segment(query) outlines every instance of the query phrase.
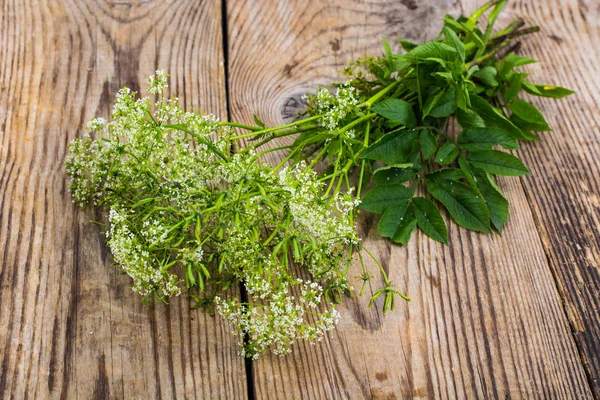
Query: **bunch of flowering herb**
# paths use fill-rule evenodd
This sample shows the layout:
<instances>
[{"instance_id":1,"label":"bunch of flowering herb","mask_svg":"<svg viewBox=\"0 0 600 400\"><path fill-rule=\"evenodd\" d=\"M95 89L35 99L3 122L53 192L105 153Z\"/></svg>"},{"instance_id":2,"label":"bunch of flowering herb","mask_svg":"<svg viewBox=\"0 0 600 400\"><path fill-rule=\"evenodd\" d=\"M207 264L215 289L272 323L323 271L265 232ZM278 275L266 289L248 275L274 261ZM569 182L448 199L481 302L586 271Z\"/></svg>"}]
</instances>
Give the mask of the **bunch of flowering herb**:
<instances>
[{"instance_id":1,"label":"bunch of flowering herb","mask_svg":"<svg viewBox=\"0 0 600 400\"><path fill-rule=\"evenodd\" d=\"M162 95L168 77L163 71L149 79L149 91L158 97L156 103L147 98L137 98L135 93L125 88L118 93L110 123L97 117L87 126L91 134L73 141L66 163L73 199L82 206L90 203L109 209L109 222L106 232L107 242L116 264L133 279L133 289L147 301L154 299L165 301L184 292L195 300L197 304L216 308L233 326L233 333L238 336L242 354L254 358L270 347L276 354L286 354L297 339L318 340L337 323L338 314L333 306L349 288L347 275L353 256L360 246L351 217L358 202L353 196L339 192L334 195L323 195L323 184L312 169L300 162L292 168L284 166L285 162L273 167L261 162L259 157L269 151L257 152L251 146L234 153L231 149L237 138L228 123L181 109L176 99L165 99ZM243 284L249 297L247 302L225 294L232 284ZM304 268L311 279L300 279L292 274L291 261Z\"/></svg>"},{"instance_id":2,"label":"bunch of flowering herb","mask_svg":"<svg viewBox=\"0 0 600 400\"><path fill-rule=\"evenodd\" d=\"M372 296L370 304L383 295L384 311L393 309L396 296L409 299L396 290L380 263L361 245L354 228L358 204L364 211L381 214L379 233L404 245L417 227L436 241L447 243L447 229L435 199L461 227L482 232L501 231L508 218L508 203L495 182L494 175L520 176L529 172L516 156L497 149L518 150L520 141L538 140L534 133L551 130L538 109L518 96L524 91L535 96L561 98L573 92L557 86L533 84L519 67L536 61L517 55L521 37L537 30L517 20L494 34L493 26L506 1L488 2L469 17L444 17L444 28L436 40L419 45L400 40L404 53L394 53L385 41L385 55L360 59L345 68L350 80L332 90L324 87L309 97L305 118L282 126L267 127L255 116L255 126L221 121L182 110L175 99L162 98L167 77L161 70L149 80L151 93L158 95L158 101L140 98L126 88L118 92L111 123L96 118L89 125L90 136L74 141L66 164L74 200L83 206L91 202L109 210L108 243L117 265L134 280L133 289L148 301L186 293L200 306L215 307L233 326L244 355L253 358L268 348L285 355L297 339L320 340L339 318L333 306L349 288L347 275L355 253L363 266L361 295L371 275L366 269L362 252L372 257L381 271L385 286ZM261 155L280 150L289 151L281 163L273 167L260 162ZM224 296L224 290L239 282L247 288L249 301ZM288 135L297 135L292 145L258 151L264 144ZM303 280L292 274L291 261L305 269L311 280ZM447 135L445 128L452 119L461 129L457 136ZM254 145L231 152L240 139L250 139ZM488 10L487 25L482 31L477 25ZM248 131L236 135L232 128ZM316 173L318 162L326 167Z\"/></svg>"},{"instance_id":3,"label":"bunch of flowering herb","mask_svg":"<svg viewBox=\"0 0 600 400\"><path fill-rule=\"evenodd\" d=\"M551 130L542 115L532 104L518 97L523 91L536 96L560 98L573 92L561 87L531 83L519 67L536 61L516 54L520 48L520 38L537 31L537 27L524 28L524 21L518 19L494 34L494 25L507 0L488 2L469 17L445 17L443 29L435 40L420 45L400 40L404 52L394 53L386 41L384 56L359 59L344 70L350 79L346 83L335 86L335 94L328 88L322 88L308 98L307 117L294 125L301 133L290 148L290 155L296 162L323 161L326 168L321 178L328 183L326 193L338 193L341 188L352 188L359 199L372 180L375 186L362 197L361 209L382 215L378 227L380 235L404 245L417 227L433 239L448 244L446 224L434 200L440 202L458 225L479 232L501 232L508 218L508 202L495 182L494 175L515 176L527 174L528 170L516 156L502 150L518 150L520 141L537 141L536 133ZM262 143L290 133L288 125L267 131L257 126L257 139ZM452 119L462 128L456 137L446 134L446 127ZM479 29L478 23L487 18L486 28Z\"/></svg>"}]
</instances>

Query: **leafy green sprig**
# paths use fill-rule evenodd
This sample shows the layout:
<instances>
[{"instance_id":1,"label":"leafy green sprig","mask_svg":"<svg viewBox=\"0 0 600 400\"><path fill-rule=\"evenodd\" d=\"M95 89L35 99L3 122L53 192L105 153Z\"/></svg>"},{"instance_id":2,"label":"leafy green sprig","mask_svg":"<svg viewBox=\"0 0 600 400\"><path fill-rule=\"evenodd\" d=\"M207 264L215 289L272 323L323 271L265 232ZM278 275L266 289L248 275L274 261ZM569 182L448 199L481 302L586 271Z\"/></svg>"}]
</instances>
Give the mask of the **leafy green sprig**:
<instances>
[{"instance_id":1,"label":"leafy green sprig","mask_svg":"<svg viewBox=\"0 0 600 400\"><path fill-rule=\"evenodd\" d=\"M542 114L530 103L518 96L523 92L538 96L561 98L573 92L557 86L533 84L520 68L536 61L516 54L522 37L538 31L538 27L525 27L520 18L494 33L494 24L507 1L493 1L484 5L469 17L445 17L443 29L435 40L420 45L400 40L404 52L394 53L386 41L384 56L359 59L344 70L350 79L345 84L337 85L335 94L324 87L308 97L307 118L282 127L263 129L262 125L243 137L258 137L259 144L294 133L294 127L300 134L287 150L294 163L321 161L326 167L320 178L328 183L326 193L352 189L361 200L361 209L382 215L378 227L381 235L403 245L417 227L435 240L448 244L446 224L434 200L438 201L461 227L480 232L501 232L508 218L508 202L496 184L494 175L521 176L529 171L517 157L507 151L519 150L519 141L537 141L537 133L551 130ZM451 121L461 127L457 136L449 135L445 129ZM363 196L364 190L372 184L376 185ZM480 20L486 20L485 28L479 28Z\"/></svg>"}]
</instances>

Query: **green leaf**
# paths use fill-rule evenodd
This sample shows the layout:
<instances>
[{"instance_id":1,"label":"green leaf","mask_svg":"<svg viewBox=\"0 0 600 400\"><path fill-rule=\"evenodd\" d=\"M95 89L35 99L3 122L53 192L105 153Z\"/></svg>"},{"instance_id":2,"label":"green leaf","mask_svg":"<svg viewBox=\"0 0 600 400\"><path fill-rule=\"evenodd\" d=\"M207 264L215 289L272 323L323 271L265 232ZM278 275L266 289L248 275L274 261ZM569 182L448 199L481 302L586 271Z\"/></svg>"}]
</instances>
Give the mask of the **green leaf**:
<instances>
[{"instance_id":1,"label":"green leaf","mask_svg":"<svg viewBox=\"0 0 600 400\"><path fill-rule=\"evenodd\" d=\"M505 57L505 62L507 62L511 64L511 68L510 69L521 66L534 63L537 63L537 61L533 59L526 57L516 55L513 51Z\"/></svg>"},{"instance_id":2,"label":"green leaf","mask_svg":"<svg viewBox=\"0 0 600 400\"><path fill-rule=\"evenodd\" d=\"M383 185L377 186L368 192L362 200L360 206L364 210L375 213L383 213L387 207L401 205L407 202L412 196L412 191L406 187L400 184L395 184L391 185Z\"/></svg>"},{"instance_id":3,"label":"green leaf","mask_svg":"<svg viewBox=\"0 0 600 400\"><path fill-rule=\"evenodd\" d=\"M444 27L443 30L447 43L453 47L457 52L461 60L464 64L465 58L465 47L463 42L459 38L453 30L448 27Z\"/></svg>"},{"instance_id":4,"label":"green leaf","mask_svg":"<svg viewBox=\"0 0 600 400\"><path fill-rule=\"evenodd\" d=\"M574 93L574 91L561 87L557 86L538 84L534 84L527 82L523 82L523 89L529 93L538 96L554 98L562 98Z\"/></svg>"},{"instance_id":5,"label":"green leaf","mask_svg":"<svg viewBox=\"0 0 600 400\"><path fill-rule=\"evenodd\" d=\"M513 150L520 148L517 141L510 136L506 131L496 128L487 128L471 128L461 131L458 136L458 143L461 148L468 151L485 150L490 150L495 145L500 145L506 149Z\"/></svg>"},{"instance_id":6,"label":"green leaf","mask_svg":"<svg viewBox=\"0 0 600 400\"><path fill-rule=\"evenodd\" d=\"M435 160L438 164L445 165L450 163L458 156L459 152L454 143L449 141L442 145L437 152Z\"/></svg>"},{"instance_id":7,"label":"green leaf","mask_svg":"<svg viewBox=\"0 0 600 400\"><path fill-rule=\"evenodd\" d=\"M478 187L484 198L489 211L492 224L497 231L501 234L504 225L508 219L509 207L507 199L503 195L501 191L497 187L493 181L492 177L484 171L478 168L474 170L474 175Z\"/></svg>"},{"instance_id":8,"label":"green leaf","mask_svg":"<svg viewBox=\"0 0 600 400\"><path fill-rule=\"evenodd\" d=\"M473 76L477 78L485 85L489 87L495 87L499 85L496 79L497 71L493 66L487 66L475 72L474 71Z\"/></svg>"},{"instance_id":9,"label":"green leaf","mask_svg":"<svg viewBox=\"0 0 600 400\"><path fill-rule=\"evenodd\" d=\"M505 131L515 139L526 139L526 138L522 131L516 126L502 115L484 99L472 93L470 95L471 104L473 109L484 121L486 127L492 127L499 128Z\"/></svg>"},{"instance_id":10,"label":"green leaf","mask_svg":"<svg viewBox=\"0 0 600 400\"><path fill-rule=\"evenodd\" d=\"M435 153L437 149L437 138L434 134L433 135L429 129L425 129L420 131L420 141L421 151L425 160L431 158Z\"/></svg>"},{"instance_id":11,"label":"green leaf","mask_svg":"<svg viewBox=\"0 0 600 400\"><path fill-rule=\"evenodd\" d=\"M399 122L410 128L416 127L416 118L411 104L403 100L390 98L385 100L371 108L372 111L390 120Z\"/></svg>"},{"instance_id":12,"label":"green leaf","mask_svg":"<svg viewBox=\"0 0 600 400\"><path fill-rule=\"evenodd\" d=\"M475 166L491 174L507 176L518 176L530 173L521 160L510 154L494 150L482 150L470 153L467 157L468 161Z\"/></svg>"},{"instance_id":13,"label":"green leaf","mask_svg":"<svg viewBox=\"0 0 600 400\"><path fill-rule=\"evenodd\" d=\"M452 28L456 30L456 31L460 31L467 30L467 28L461 23L457 21L450 15L446 14L444 17L444 25Z\"/></svg>"},{"instance_id":14,"label":"green leaf","mask_svg":"<svg viewBox=\"0 0 600 400\"><path fill-rule=\"evenodd\" d=\"M454 113L456 109L456 101L455 88L451 87L449 90L437 93L433 96L429 96L423 107L423 118L429 115L436 118L447 117Z\"/></svg>"},{"instance_id":15,"label":"green leaf","mask_svg":"<svg viewBox=\"0 0 600 400\"><path fill-rule=\"evenodd\" d=\"M362 157L368 159L381 161L391 165L403 163L411 153L418 137L418 131L402 131L400 132L391 132L385 135L376 142L371 145L365 152Z\"/></svg>"},{"instance_id":16,"label":"green leaf","mask_svg":"<svg viewBox=\"0 0 600 400\"><path fill-rule=\"evenodd\" d=\"M416 47L407 53L405 57L411 60L418 62L431 61L435 59L446 61L453 61L457 55L457 52L455 48L440 42L430 41Z\"/></svg>"},{"instance_id":17,"label":"green leaf","mask_svg":"<svg viewBox=\"0 0 600 400\"><path fill-rule=\"evenodd\" d=\"M485 123L481 117L474 111L470 109L466 110L466 111L457 108L456 113L456 117L459 124L463 129L481 127L485 127Z\"/></svg>"},{"instance_id":18,"label":"green leaf","mask_svg":"<svg viewBox=\"0 0 600 400\"><path fill-rule=\"evenodd\" d=\"M405 244L408 242L412 233L416 227L417 223L414 212L408 204L392 206L386 209L381 218L378 225L378 230L381 236L391 238L391 240L398 243Z\"/></svg>"},{"instance_id":19,"label":"green leaf","mask_svg":"<svg viewBox=\"0 0 600 400\"><path fill-rule=\"evenodd\" d=\"M457 181L461 179L465 178L464 173L460 169L454 168L444 168L436 171L427 175L427 179L436 182L453 181Z\"/></svg>"},{"instance_id":20,"label":"green leaf","mask_svg":"<svg viewBox=\"0 0 600 400\"><path fill-rule=\"evenodd\" d=\"M523 129L539 132L540 131L547 131L551 130L543 116L535 106L521 99L515 99L510 108L513 114L511 116L511 122Z\"/></svg>"},{"instance_id":21,"label":"green leaf","mask_svg":"<svg viewBox=\"0 0 600 400\"><path fill-rule=\"evenodd\" d=\"M255 115L253 115L254 123L258 126L262 128L265 128L265 124Z\"/></svg>"},{"instance_id":22,"label":"green leaf","mask_svg":"<svg viewBox=\"0 0 600 400\"><path fill-rule=\"evenodd\" d=\"M404 50L407 51L409 51L417 47L419 45L414 43L403 39L399 39L399 42Z\"/></svg>"},{"instance_id":23,"label":"green leaf","mask_svg":"<svg viewBox=\"0 0 600 400\"><path fill-rule=\"evenodd\" d=\"M386 168L380 168L375 171L373 177L374 180L377 185L386 185L399 184L411 180L416 176L415 172L409 169L392 167Z\"/></svg>"},{"instance_id":24,"label":"green leaf","mask_svg":"<svg viewBox=\"0 0 600 400\"><path fill-rule=\"evenodd\" d=\"M412 198L412 203L417 220L417 224L422 231L431 238L441 243L448 244L448 235L446 225L438 209L433 202L425 198L419 197Z\"/></svg>"},{"instance_id":25,"label":"green leaf","mask_svg":"<svg viewBox=\"0 0 600 400\"><path fill-rule=\"evenodd\" d=\"M432 196L443 204L457 224L465 228L476 231L489 233L491 231L489 214L484 201L479 195L477 191L470 186L457 181L437 181L427 180L426 183L428 191Z\"/></svg>"},{"instance_id":26,"label":"green leaf","mask_svg":"<svg viewBox=\"0 0 600 400\"><path fill-rule=\"evenodd\" d=\"M459 168L463 171L465 178L468 182L473 188L477 188L476 182L473 176L473 172L471 166L471 165L465 158L461 156L458 160Z\"/></svg>"},{"instance_id":27,"label":"green leaf","mask_svg":"<svg viewBox=\"0 0 600 400\"><path fill-rule=\"evenodd\" d=\"M516 97L521 90L523 82L527 74L521 73L513 73L508 82L508 87L504 89L503 96L505 103L511 103Z\"/></svg>"},{"instance_id":28,"label":"green leaf","mask_svg":"<svg viewBox=\"0 0 600 400\"><path fill-rule=\"evenodd\" d=\"M378 168L373 172L376 173L382 171L393 169L404 169L411 168L413 167L413 163L402 163L400 164L396 164Z\"/></svg>"}]
</instances>

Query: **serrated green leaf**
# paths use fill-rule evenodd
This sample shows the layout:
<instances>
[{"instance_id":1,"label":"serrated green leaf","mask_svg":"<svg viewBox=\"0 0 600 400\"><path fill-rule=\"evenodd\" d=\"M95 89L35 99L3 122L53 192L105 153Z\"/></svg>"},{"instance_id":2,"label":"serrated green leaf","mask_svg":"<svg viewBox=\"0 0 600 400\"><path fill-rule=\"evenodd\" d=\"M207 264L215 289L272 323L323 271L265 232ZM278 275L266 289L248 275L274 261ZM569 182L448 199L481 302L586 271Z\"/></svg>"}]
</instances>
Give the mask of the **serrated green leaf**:
<instances>
[{"instance_id":1,"label":"serrated green leaf","mask_svg":"<svg viewBox=\"0 0 600 400\"><path fill-rule=\"evenodd\" d=\"M416 127L416 118L411 104L403 100L390 98L392 99L387 99L371 108L372 111L390 120L399 122L410 128Z\"/></svg>"},{"instance_id":2,"label":"serrated green leaf","mask_svg":"<svg viewBox=\"0 0 600 400\"><path fill-rule=\"evenodd\" d=\"M486 127L492 127L499 128L505 131L515 139L527 139L520 129L498 112L484 99L472 93L470 95L471 104L473 109L484 121Z\"/></svg>"},{"instance_id":3,"label":"serrated green leaf","mask_svg":"<svg viewBox=\"0 0 600 400\"><path fill-rule=\"evenodd\" d=\"M373 175L373 179L377 185L384 185L399 184L411 180L416 176L415 172L409 169L390 167L391 168L383 169L381 168L375 171Z\"/></svg>"},{"instance_id":4,"label":"serrated green leaf","mask_svg":"<svg viewBox=\"0 0 600 400\"><path fill-rule=\"evenodd\" d=\"M418 62L431 61L436 59L446 61L453 61L457 55L455 48L440 42L430 41L416 47L407 53L405 57L413 61Z\"/></svg>"},{"instance_id":5,"label":"serrated green leaf","mask_svg":"<svg viewBox=\"0 0 600 400\"><path fill-rule=\"evenodd\" d=\"M397 206L406 203L412 196L412 191L406 187L400 184L395 184L391 185L381 185L377 186L368 192L361 201L360 208L373 213L383 213L385 209L391 206Z\"/></svg>"},{"instance_id":6,"label":"serrated green leaf","mask_svg":"<svg viewBox=\"0 0 600 400\"><path fill-rule=\"evenodd\" d=\"M446 91L438 93L430 101L429 97L424 106L424 113L423 117L428 116L428 115L436 118L440 118L449 116L455 112L456 108L456 100L455 89L456 88L452 87Z\"/></svg>"},{"instance_id":7,"label":"serrated green leaf","mask_svg":"<svg viewBox=\"0 0 600 400\"><path fill-rule=\"evenodd\" d=\"M413 163L403 163L401 164L396 164L383 167L381 167L375 170L374 173L376 173L387 170L394 169L404 169L411 168L413 167Z\"/></svg>"},{"instance_id":8,"label":"serrated green leaf","mask_svg":"<svg viewBox=\"0 0 600 400\"><path fill-rule=\"evenodd\" d=\"M492 149L494 145L500 145L505 148L510 150L514 150L519 148L517 141L510 136L506 131L498 128L487 128L473 128L465 129L458 134L458 143L461 148L468 151L485 150Z\"/></svg>"},{"instance_id":9,"label":"serrated green leaf","mask_svg":"<svg viewBox=\"0 0 600 400\"><path fill-rule=\"evenodd\" d=\"M529 93L538 96L554 98L562 98L574 93L574 91L558 86L538 84L533 84L529 82L523 82L523 89Z\"/></svg>"},{"instance_id":10,"label":"serrated green leaf","mask_svg":"<svg viewBox=\"0 0 600 400\"><path fill-rule=\"evenodd\" d=\"M456 115L457 121L461 127L464 129L468 128L485 127L485 123L481 117L474 111L469 109L465 111L460 109L456 109Z\"/></svg>"},{"instance_id":11,"label":"serrated green leaf","mask_svg":"<svg viewBox=\"0 0 600 400\"><path fill-rule=\"evenodd\" d=\"M392 132L385 135L376 142L371 145L365 152L362 157L368 159L381 161L391 165L403 163L412 152L418 137L418 131L402 131L400 132Z\"/></svg>"},{"instance_id":12,"label":"serrated green leaf","mask_svg":"<svg viewBox=\"0 0 600 400\"><path fill-rule=\"evenodd\" d=\"M443 30L447 43L453 47L457 52L461 60L464 64L465 58L465 47L463 42L459 38L453 30L448 27L444 27Z\"/></svg>"},{"instance_id":13,"label":"serrated green leaf","mask_svg":"<svg viewBox=\"0 0 600 400\"><path fill-rule=\"evenodd\" d=\"M437 152L435 160L438 164L445 165L450 163L458 156L459 152L454 143L450 141L444 143Z\"/></svg>"},{"instance_id":14,"label":"serrated green leaf","mask_svg":"<svg viewBox=\"0 0 600 400\"><path fill-rule=\"evenodd\" d=\"M409 240L413 231L415 230L417 223L414 212L408 204L397 206L392 206L386 209L381 218L378 225L378 230L381 236L390 238L392 241L403 244L406 244Z\"/></svg>"},{"instance_id":15,"label":"serrated green leaf","mask_svg":"<svg viewBox=\"0 0 600 400\"><path fill-rule=\"evenodd\" d=\"M509 207L507 199L503 195L501 191L497 187L493 181L492 177L484 171L478 168L473 171L477 184L478 188L484 198L489 211L492 224L497 231L502 234L503 225L504 226L508 219Z\"/></svg>"},{"instance_id":16,"label":"serrated green leaf","mask_svg":"<svg viewBox=\"0 0 600 400\"><path fill-rule=\"evenodd\" d=\"M421 151L425 160L431 158L435 153L437 149L437 138L429 129L425 129L420 131L420 141Z\"/></svg>"},{"instance_id":17,"label":"serrated green leaf","mask_svg":"<svg viewBox=\"0 0 600 400\"><path fill-rule=\"evenodd\" d=\"M507 176L518 176L530 173L521 160L510 154L494 150L482 150L480 151L474 151L467 156L468 161L475 166L491 174Z\"/></svg>"},{"instance_id":18,"label":"serrated green leaf","mask_svg":"<svg viewBox=\"0 0 600 400\"><path fill-rule=\"evenodd\" d=\"M465 26L460 22L456 21L451 15L447 14L444 17L444 25L452 28L457 31L460 31L467 30Z\"/></svg>"},{"instance_id":19,"label":"serrated green leaf","mask_svg":"<svg viewBox=\"0 0 600 400\"><path fill-rule=\"evenodd\" d=\"M417 220L417 224L422 231L431 238L441 243L448 244L448 235L446 225L438 209L433 202L425 198L419 197L412 198L412 203Z\"/></svg>"},{"instance_id":20,"label":"serrated green leaf","mask_svg":"<svg viewBox=\"0 0 600 400\"><path fill-rule=\"evenodd\" d=\"M477 188L476 182L473 176L473 172L471 166L467 160L463 157L461 156L458 160L459 168L463 171L465 178L472 187Z\"/></svg>"},{"instance_id":21,"label":"serrated green leaf","mask_svg":"<svg viewBox=\"0 0 600 400\"><path fill-rule=\"evenodd\" d=\"M544 117L535 106L521 99L515 99L510 107L512 113L510 120L516 125L523 129L537 132L544 131L549 131L550 129Z\"/></svg>"},{"instance_id":22,"label":"serrated green leaf","mask_svg":"<svg viewBox=\"0 0 600 400\"><path fill-rule=\"evenodd\" d=\"M454 168L444 168L436 171L432 173L426 175L427 179L435 182L454 181L458 181L464 178L464 173L460 169Z\"/></svg>"},{"instance_id":23,"label":"serrated green leaf","mask_svg":"<svg viewBox=\"0 0 600 400\"><path fill-rule=\"evenodd\" d=\"M479 195L477 191L471 187L458 181L437 181L427 180L426 183L428 191L432 196L443 204L457 224L465 228L476 231L489 233L491 231L489 214L484 201Z\"/></svg>"}]
</instances>

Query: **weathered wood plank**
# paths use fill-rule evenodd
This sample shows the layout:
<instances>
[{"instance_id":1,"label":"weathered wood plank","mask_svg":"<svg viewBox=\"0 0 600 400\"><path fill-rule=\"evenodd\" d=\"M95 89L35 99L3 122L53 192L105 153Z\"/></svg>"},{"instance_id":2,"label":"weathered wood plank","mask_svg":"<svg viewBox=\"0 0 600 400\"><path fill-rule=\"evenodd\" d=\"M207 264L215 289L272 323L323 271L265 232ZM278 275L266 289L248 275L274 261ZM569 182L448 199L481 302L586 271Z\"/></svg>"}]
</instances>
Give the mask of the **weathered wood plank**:
<instances>
[{"instance_id":1,"label":"weathered wood plank","mask_svg":"<svg viewBox=\"0 0 600 400\"><path fill-rule=\"evenodd\" d=\"M532 80L541 83L554 83L576 90L576 94L560 101L530 97L531 102L542 110L554 131L541 134L542 143L525 146L521 156L533 173L522 180L543 243L577 344L596 397L600 399L600 237L597 233L600 229L600 138L600 24L598 1L567 1L548 0L539 2L513 2L506 17L520 15L531 24L542 26L542 32L524 43L524 51L541 62L527 67L534 74Z\"/></svg>"},{"instance_id":2,"label":"weathered wood plank","mask_svg":"<svg viewBox=\"0 0 600 400\"><path fill-rule=\"evenodd\" d=\"M187 299L177 299L168 306L158 303L145 308L129 288L129 278L118 274L103 243L102 229L88 223L90 219L102 220L101 214L93 210L79 211L71 202L63 165L69 140L80 134L84 123L94 115L108 116L117 89L125 84L137 90L157 66L171 71L171 94L179 96L183 104L226 116L220 2L98 2L15 1L0 1L0 327L0 398L246 398L245 362L236 355L236 346L223 322L191 308Z\"/></svg>"},{"instance_id":3,"label":"weathered wood plank","mask_svg":"<svg viewBox=\"0 0 600 400\"><path fill-rule=\"evenodd\" d=\"M413 302L398 305L396 312L383 317L377 308L367 309L367 298L346 300L342 308L343 318L338 329L321 346L299 345L291 357L280 358L267 355L253 364L255 391L258 398L480 398L551 398L591 397L591 393L526 195L519 179L507 179L500 182L511 203L511 218L503 236L474 234L450 225L451 246L444 247L419 234L405 247L396 247L378 238L372 229L377 220L366 218L361 228L367 244L385 264L400 289L413 297ZM231 106L234 118L250 122L254 113L273 126L293 116L302 94L324 84L339 80L339 70L347 60L369 53L380 54L380 39L401 36L418 41L431 37L440 26L430 26L430 21L438 22L445 11L457 13L457 9L442 1L367 2L346 0L325 3L296 1L236 1L228 1Z\"/></svg>"}]
</instances>

